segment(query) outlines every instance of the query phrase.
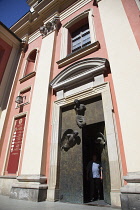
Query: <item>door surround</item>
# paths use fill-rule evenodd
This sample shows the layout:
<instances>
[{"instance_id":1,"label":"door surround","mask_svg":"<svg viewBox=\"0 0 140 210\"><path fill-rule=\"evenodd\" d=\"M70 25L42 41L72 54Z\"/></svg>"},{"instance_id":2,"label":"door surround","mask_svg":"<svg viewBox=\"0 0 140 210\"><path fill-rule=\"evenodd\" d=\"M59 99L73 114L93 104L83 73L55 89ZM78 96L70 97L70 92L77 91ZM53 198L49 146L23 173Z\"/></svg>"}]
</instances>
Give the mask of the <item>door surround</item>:
<instances>
[{"instance_id":1,"label":"door surround","mask_svg":"<svg viewBox=\"0 0 140 210\"><path fill-rule=\"evenodd\" d=\"M47 200L52 201L59 200L59 184L58 186L59 180L59 164L60 160L59 156L60 150L60 124L61 108L73 104L75 98L81 101L95 97L101 95L102 99L105 124L107 141L108 155L110 171L111 185L111 190L110 194L111 200L111 205L120 206L120 190L122 183L121 167L119 151L118 143L118 139L116 131L116 125L114 116L111 96L109 82L104 82L103 71L97 66L100 72L100 75L94 74L94 82L100 76L100 79L98 83L87 83L81 86L82 88L77 89L71 88L75 91L69 92L69 94L65 94L67 91L62 90L58 89L57 92L61 92L62 94L58 94L55 102L54 100L53 107L52 128L52 132L50 150L50 170L49 172L48 183ZM56 82L54 86L56 87ZM94 67L94 71L95 69L96 67ZM67 80L65 77L65 81ZM63 72L64 75L64 69ZM75 76L76 78L76 73ZM53 84L52 87L53 89Z\"/></svg>"}]
</instances>

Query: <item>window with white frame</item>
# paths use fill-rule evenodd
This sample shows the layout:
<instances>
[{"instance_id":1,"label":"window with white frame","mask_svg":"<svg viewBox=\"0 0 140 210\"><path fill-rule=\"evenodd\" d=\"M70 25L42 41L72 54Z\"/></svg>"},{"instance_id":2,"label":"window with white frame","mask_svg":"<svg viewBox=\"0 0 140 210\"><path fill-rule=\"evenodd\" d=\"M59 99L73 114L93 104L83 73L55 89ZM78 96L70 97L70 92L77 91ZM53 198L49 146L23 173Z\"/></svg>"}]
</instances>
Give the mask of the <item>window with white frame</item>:
<instances>
[{"instance_id":1,"label":"window with white frame","mask_svg":"<svg viewBox=\"0 0 140 210\"><path fill-rule=\"evenodd\" d=\"M89 28L88 24L87 24L83 26L78 29L72 33L72 52L74 52L79 49L85 46L86 46L91 43L90 34Z\"/></svg>"},{"instance_id":2,"label":"window with white frame","mask_svg":"<svg viewBox=\"0 0 140 210\"><path fill-rule=\"evenodd\" d=\"M91 9L88 9L74 18L63 26L62 29L62 33L61 48L61 52L60 59L66 58L65 57L69 54L75 52L79 49L80 49L96 41L94 27L93 18L93 14Z\"/></svg>"},{"instance_id":3,"label":"window with white frame","mask_svg":"<svg viewBox=\"0 0 140 210\"><path fill-rule=\"evenodd\" d=\"M90 32L89 28L88 19L86 18L87 19L83 19L75 25L78 26L74 28L71 32L69 28L70 37L69 35L70 39L68 45L72 44L71 45L70 48L70 52L74 52L90 44L91 43ZM81 21L81 25L80 23Z\"/></svg>"}]
</instances>

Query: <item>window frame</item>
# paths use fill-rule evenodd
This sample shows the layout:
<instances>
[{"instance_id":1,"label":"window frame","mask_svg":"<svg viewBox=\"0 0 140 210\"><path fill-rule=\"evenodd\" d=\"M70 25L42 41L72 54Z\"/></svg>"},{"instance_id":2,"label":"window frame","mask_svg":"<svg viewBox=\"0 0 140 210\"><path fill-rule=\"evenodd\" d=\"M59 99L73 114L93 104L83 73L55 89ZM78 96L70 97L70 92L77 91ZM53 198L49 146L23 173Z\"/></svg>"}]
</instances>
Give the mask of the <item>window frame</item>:
<instances>
[{"instance_id":1,"label":"window frame","mask_svg":"<svg viewBox=\"0 0 140 210\"><path fill-rule=\"evenodd\" d=\"M61 41L60 56L60 60L64 58L68 55L68 40L69 28L76 23L84 18L88 18L89 29L90 33L91 44L95 42L96 42L96 38L93 19L93 10L91 9L87 9L89 10L86 10L75 17L64 25L63 25L61 33L62 33Z\"/></svg>"}]
</instances>

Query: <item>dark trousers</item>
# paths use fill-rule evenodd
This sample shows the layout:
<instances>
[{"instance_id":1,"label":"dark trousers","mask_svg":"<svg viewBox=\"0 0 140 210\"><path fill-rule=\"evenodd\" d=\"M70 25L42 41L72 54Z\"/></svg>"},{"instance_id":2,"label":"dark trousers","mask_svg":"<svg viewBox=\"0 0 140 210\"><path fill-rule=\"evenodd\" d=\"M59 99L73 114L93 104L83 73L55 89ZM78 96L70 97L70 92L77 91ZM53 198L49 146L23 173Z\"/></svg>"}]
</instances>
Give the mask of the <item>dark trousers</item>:
<instances>
[{"instance_id":1,"label":"dark trousers","mask_svg":"<svg viewBox=\"0 0 140 210\"><path fill-rule=\"evenodd\" d=\"M94 197L94 199L99 199L100 197L101 191L100 178L90 178L90 199L91 201Z\"/></svg>"}]
</instances>

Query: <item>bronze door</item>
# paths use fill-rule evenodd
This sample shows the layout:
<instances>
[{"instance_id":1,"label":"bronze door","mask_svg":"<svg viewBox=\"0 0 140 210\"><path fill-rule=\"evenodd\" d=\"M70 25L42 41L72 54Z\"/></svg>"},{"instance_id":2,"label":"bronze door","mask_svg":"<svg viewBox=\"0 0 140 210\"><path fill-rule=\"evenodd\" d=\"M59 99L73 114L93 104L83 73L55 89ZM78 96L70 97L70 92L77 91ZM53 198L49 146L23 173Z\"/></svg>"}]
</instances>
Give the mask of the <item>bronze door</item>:
<instances>
[{"instance_id":1,"label":"bronze door","mask_svg":"<svg viewBox=\"0 0 140 210\"><path fill-rule=\"evenodd\" d=\"M88 202L89 198L89 184L86 179L86 167L88 163L91 159L93 154L97 152L99 161L103 164L103 177L102 188L103 188L101 197L106 203L110 203L110 178L108 158L107 149L107 144L103 147L99 144L95 143L96 136L98 132L102 132L103 135L105 135L105 127L103 111L102 102L101 96L94 98L82 102L86 107L85 118L86 122L86 126L82 128L79 128L76 122L76 117L74 108L74 104L70 106L66 107L62 109L61 125L60 152L60 166L59 170L60 174L59 183L59 195L60 201L64 202L77 203L81 203ZM76 143L72 147L64 149L61 143L67 141L68 136L70 136L73 131L78 131L78 137Z\"/></svg>"}]
</instances>

